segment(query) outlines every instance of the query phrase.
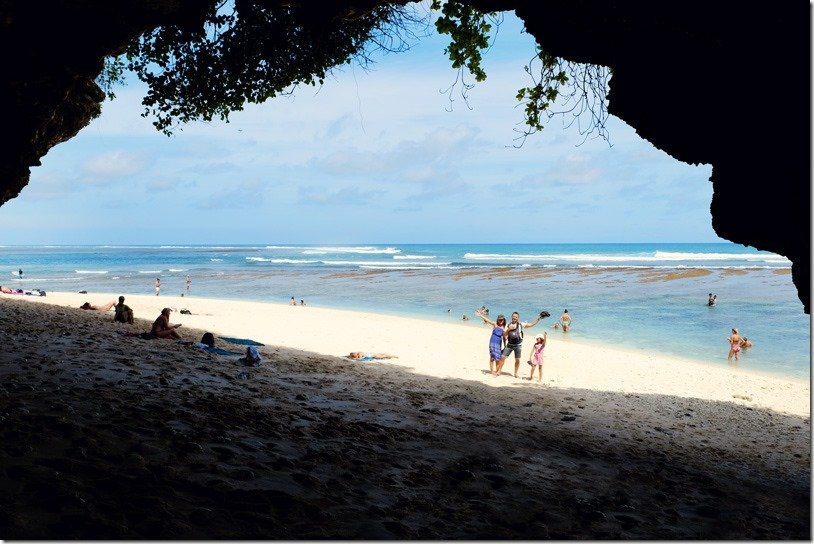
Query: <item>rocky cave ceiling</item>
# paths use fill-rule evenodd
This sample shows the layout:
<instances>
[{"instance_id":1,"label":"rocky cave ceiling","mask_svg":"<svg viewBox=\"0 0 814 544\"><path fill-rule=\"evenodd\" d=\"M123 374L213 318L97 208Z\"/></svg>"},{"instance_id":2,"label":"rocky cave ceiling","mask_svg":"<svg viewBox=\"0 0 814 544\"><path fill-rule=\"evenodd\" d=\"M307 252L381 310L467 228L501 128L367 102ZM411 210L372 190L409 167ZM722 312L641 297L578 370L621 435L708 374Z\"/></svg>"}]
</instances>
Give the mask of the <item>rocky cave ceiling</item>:
<instances>
[{"instance_id":1,"label":"rocky cave ceiling","mask_svg":"<svg viewBox=\"0 0 814 544\"><path fill-rule=\"evenodd\" d=\"M614 69L609 94L609 112L635 128L639 135L678 160L692 164L712 164L713 193L711 208L713 229L723 239L784 255L792 261L792 277L805 312L810 314L810 141L810 4L801 0L778 2L684 2L678 3L631 1L470 0L481 11L515 11L529 31L548 52L571 61L605 65ZM4 144L0 149L0 205L17 196L29 181L30 171L52 147L73 137L99 112L104 95L95 83L105 57L118 52L133 38L156 26L200 24L205 3L188 0L71 0L42 4L19 0L0 0L2 78L0 97L5 106ZM380 3L370 0L322 2L267 0L264 3L313 4L313 16L325 19L326 4L336 15Z\"/></svg>"}]
</instances>

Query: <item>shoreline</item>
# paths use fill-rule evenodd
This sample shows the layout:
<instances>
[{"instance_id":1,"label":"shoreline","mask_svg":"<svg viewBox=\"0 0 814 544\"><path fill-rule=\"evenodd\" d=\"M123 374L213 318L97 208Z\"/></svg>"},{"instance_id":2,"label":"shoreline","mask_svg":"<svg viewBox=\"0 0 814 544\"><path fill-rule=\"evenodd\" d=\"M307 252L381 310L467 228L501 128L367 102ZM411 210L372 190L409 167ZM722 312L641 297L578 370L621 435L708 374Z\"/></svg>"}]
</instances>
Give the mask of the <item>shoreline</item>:
<instances>
[{"instance_id":1,"label":"shoreline","mask_svg":"<svg viewBox=\"0 0 814 544\"><path fill-rule=\"evenodd\" d=\"M721 374L607 350L586 349L575 343L552 343L543 377L556 380L548 386L488 375L486 353L489 329L282 305L242 304L182 297L126 296L137 317L134 327L112 322L112 312L80 310L81 303L104 304L98 295L56 296L0 298L0 327L5 343L0 355L0 479L0 538L41 540L300 539L428 540L777 539L810 539L811 418L767 407L780 396L796 399L798 385L743 375L727 381ZM260 367L239 366L236 356L216 355L169 340L145 340L120 334L147 330L161 308L179 303L199 315L171 314L183 339L197 341L205 330L264 342ZM398 352L397 363L348 361L340 355L363 348ZM751 402L729 395L755 387ZM704 380L709 390L687 395ZM241 349L218 340L219 348Z\"/></svg>"},{"instance_id":2,"label":"shoreline","mask_svg":"<svg viewBox=\"0 0 814 544\"><path fill-rule=\"evenodd\" d=\"M507 360L500 378L482 374L488 369L487 346L491 326L480 324L476 315L469 324L359 311L216 298L140 295L124 295L136 316L151 323L165 306L177 309L188 308L194 315L171 313L170 322L194 328L226 336L254 339L267 345L305 351L333 357L342 357L353 351L394 353L400 357L383 364L401 365L428 376L477 380L492 386L559 388L576 387L608 392L665 394L748 405L808 417L810 413L810 382L731 366L725 367L691 359L612 346L603 346L550 331L551 318L528 330L518 380L506 372L514 371L514 361ZM77 308L85 301L100 305L119 297L112 293L83 294L51 291L46 297L2 295L7 298L19 298L25 301ZM524 380L530 368L525 364L535 333L549 332L542 385ZM230 349L236 347L220 342L219 347Z\"/></svg>"},{"instance_id":3,"label":"shoreline","mask_svg":"<svg viewBox=\"0 0 814 544\"><path fill-rule=\"evenodd\" d=\"M755 252L729 244L583 244L391 245L378 247L242 246L25 248L6 252L7 263L20 263L27 271L22 286L65 292L87 291L153 295L153 277L162 276L161 296L185 293L184 275L191 274L192 290L186 295L286 304L291 294L315 306L453 322L485 304L496 311L518 310L527 318L546 308L557 317L562 308L570 308L575 317L580 340L666 354L727 367L725 338L734 326L756 344L741 360L740 367L798 380L810 380L810 320L803 313L788 275L773 274L767 267L729 276L723 270L754 264ZM678 276L649 282L644 268L630 268L640 258L646 266L658 262L677 273L701 266L713 273L700 281ZM707 290L719 293L721 305L711 311L706 305ZM536 268L546 271L541 277L526 275ZM605 269L602 258L616 264ZM768 264L777 264L772 256L766 256Z\"/></svg>"}]
</instances>

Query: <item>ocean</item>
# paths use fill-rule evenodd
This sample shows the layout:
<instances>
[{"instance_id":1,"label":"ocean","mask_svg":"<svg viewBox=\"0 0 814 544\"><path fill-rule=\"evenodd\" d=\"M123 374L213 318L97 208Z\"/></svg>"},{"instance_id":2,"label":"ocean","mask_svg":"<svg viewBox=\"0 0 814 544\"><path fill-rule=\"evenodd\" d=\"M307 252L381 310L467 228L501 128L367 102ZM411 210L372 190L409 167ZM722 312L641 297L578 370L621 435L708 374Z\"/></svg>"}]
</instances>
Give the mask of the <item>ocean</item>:
<instances>
[{"instance_id":1,"label":"ocean","mask_svg":"<svg viewBox=\"0 0 814 544\"><path fill-rule=\"evenodd\" d=\"M791 279L790 262L785 257L729 243L694 244L430 244L348 245L88 246L0 246L0 284L15 288L74 292L86 289L91 303L102 303L92 293L153 294L155 277L161 277L162 294L286 303L293 297L310 305L408 316L441 321L461 321L464 313L473 319L468 324L484 327L484 344L489 331L472 312L486 305L492 317L517 311L529 322L543 309L552 315L528 332L547 330L554 341L581 341L690 358L706 364L727 365L728 335L734 326L755 345L742 355L739 367L808 381L810 374L810 317L804 313ZM573 329L566 335L551 328L566 307L573 318ZM717 293L717 306L707 307L707 293ZM192 278L189 292L185 291L185 276Z\"/></svg>"}]
</instances>

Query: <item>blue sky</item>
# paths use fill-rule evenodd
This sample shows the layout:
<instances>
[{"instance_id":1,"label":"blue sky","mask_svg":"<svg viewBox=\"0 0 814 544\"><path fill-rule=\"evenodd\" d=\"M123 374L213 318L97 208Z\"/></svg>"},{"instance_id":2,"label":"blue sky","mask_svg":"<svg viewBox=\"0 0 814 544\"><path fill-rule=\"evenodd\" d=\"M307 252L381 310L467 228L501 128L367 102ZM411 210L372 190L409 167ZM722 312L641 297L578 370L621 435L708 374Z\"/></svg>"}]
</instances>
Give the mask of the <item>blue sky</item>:
<instances>
[{"instance_id":1,"label":"blue sky","mask_svg":"<svg viewBox=\"0 0 814 544\"><path fill-rule=\"evenodd\" d=\"M442 91L456 79L444 52L447 38L432 35L407 52L378 57L371 71L348 67L336 72L321 88L303 87L292 97L280 97L233 114L229 123L189 123L168 139L141 116L144 89L137 81L117 90L117 99L103 104L103 114L71 140L52 149L32 171L30 183L17 198L0 207L0 223L6 244L151 244L270 243L719 242L710 224L711 166L682 164L638 137L633 129L614 117L607 122L613 147L600 139L584 141L575 127L563 128L557 117L519 149L511 146L523 114L515 98L518 89L530 83L523 67L534 54L532 37L521 33L522 23L508 14L484 63L489 78L470 91L469 108L458 95L452 105Z\"/></svg>"}]
</instances>

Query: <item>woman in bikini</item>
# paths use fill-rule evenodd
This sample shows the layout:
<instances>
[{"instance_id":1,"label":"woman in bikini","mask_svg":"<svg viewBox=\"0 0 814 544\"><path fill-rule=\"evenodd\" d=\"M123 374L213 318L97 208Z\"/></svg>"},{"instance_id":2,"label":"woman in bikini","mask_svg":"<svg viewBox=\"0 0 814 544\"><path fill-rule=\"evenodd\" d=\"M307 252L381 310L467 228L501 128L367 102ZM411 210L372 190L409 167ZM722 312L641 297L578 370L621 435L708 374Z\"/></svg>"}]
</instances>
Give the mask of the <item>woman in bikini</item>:
<instances>
[{"instance_id":1,"label":"woman in bikini","mask_svg":"<svg viewBox=\"0 0 814 544\"><path fill-rule=\"evenodd\" d=\"M386 359L398 358L398 356L386 353L379 353L357 352L351 352L348 356L349 359L356 360L361 360L365 361L369 360Z\"/></svg>"},{"instance_id":2,"label":"woman in bikini","mask_svg":"<svg viewBox=\"0 0 814 544\"><path fill-rule=\"evenodd\" d=\"M181 324L170 324L169 319L171 308L164 308L153 324L151 331L151 334L158 338L180 339L182 337L174 330L181 326Z\"/></svg>"},{"instance_id":3,"label":"woman in bikini","mask_svg":"<svg viewBox=\"0 0 814 544\"><path fill-rule=\"evenodd\" d=\"M741 350L741 345L742 337L739 336L737 328L733 328L732 333L727 339L730 344L730 348L727 360L730 361L734 354L735 361L739 361L739 354Z\"/></svg>"}]
</instances>

